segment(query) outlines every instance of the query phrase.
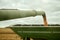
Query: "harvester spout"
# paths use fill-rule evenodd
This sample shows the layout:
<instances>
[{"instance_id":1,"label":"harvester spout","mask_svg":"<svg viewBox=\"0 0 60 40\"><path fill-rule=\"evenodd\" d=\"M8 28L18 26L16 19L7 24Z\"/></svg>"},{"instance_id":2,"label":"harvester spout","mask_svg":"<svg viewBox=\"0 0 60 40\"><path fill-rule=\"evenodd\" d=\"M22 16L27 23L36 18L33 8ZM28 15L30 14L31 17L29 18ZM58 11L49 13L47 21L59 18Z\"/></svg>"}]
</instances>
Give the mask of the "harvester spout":
<instances>
[{"instance_id":1,"label":"harvester spout","mask_svg":"<svg viewBox=\"0 0 60 40\"><path fill-rule=\"evenodd\" d=\"M40 11L30 10L23 10L11 9L0 9L0 21L5 20L18 18L28 17L32 16L41 15L43 16L45 26L47 26L46 16L44 11Z\"/></svg>"}]
</instances>

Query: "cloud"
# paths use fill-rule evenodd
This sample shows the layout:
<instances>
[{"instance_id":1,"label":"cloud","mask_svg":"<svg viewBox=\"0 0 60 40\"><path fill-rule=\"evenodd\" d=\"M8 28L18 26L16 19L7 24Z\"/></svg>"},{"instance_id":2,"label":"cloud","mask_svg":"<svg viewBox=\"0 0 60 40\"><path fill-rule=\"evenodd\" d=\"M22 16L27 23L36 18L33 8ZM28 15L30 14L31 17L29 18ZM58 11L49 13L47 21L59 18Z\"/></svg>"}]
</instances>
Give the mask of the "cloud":
<instances>
[{"instance_id":1,"label":"cloud","mask_svg":"<svg viewBox=\"0 0 60 40\"><path fill-rule=\"evenodd\" d=\"M60 24L60 0L0 0L0 8L8 8L21 9L30 9L41 10L45 11L47 16L48 22L49 24L53 24L51 23L55 24L53 23ZM23 21L25 23L29 22L30 23L38 23L39 25L40 22L43 23L41 22L39 17L35 17L35 18L31 19L33 18L28 18L24 20L26 21L22 20L20 21ZM34 19L36 18L37 20ZM42 18L41 17L41 19L42 19ZM32 20L29 20L30 19ZM34 21L33 22L33 20L34 20ZM17 23L18 23L18 22L17 21ZM13 22L13 24L14 24L14 23Z\"/></svg>"}]
</instances>

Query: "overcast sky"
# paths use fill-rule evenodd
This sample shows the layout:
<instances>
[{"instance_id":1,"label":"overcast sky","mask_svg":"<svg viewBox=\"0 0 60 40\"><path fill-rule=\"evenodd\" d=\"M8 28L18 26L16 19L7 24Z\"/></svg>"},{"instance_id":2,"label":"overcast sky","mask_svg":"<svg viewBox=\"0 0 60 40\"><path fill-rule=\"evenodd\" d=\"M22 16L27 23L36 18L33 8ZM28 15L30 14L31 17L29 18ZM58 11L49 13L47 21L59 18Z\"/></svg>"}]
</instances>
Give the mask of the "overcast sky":
<instances>
[{"instance_id":1,"label":"overcast sky","mask_svg":"<svg viewBox=\"0 0 60 40\"><path fill-rule=\"evenodd\" d=\"M45 12L47 16L47 20L49 24L60 24L60 0L0 0L0 9L4 8L13 9L21 9L19 10L24 9L22 10L27 9L41 10L45 11ZM42 24L43 22L42 17L41 16L38 16L34 17L30 17L18 19L11 20L5 21L0 21L0 27L3 27L16 24L28 24L26 23L31 24Z\"/></svg>"}]
</instances>

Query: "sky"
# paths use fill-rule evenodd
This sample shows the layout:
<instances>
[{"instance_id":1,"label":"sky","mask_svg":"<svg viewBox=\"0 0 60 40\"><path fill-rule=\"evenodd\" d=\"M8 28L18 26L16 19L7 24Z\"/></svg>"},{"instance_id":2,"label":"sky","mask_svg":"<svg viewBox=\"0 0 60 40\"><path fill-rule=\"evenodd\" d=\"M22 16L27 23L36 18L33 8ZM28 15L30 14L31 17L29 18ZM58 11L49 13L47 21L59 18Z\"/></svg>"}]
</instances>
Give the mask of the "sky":
<instances>
[{"instance_id":1,"label":"sky","mask_svg":"<svg viewBox=\"0 0 60 40\"><path fill-rule=\"evenodd\" d=\"M60 24L60 0L0 0L0 9L7 9L5 8L10 9L15 9L24 10L29 9L34 10L32 9L36 10L45 11L47 18L48 24ZM16 19L3 21L0 21L0 27L3 28L7 26L18 24L43 24L43 20L41 16L34 16L36 17L32 17L22 18Z\"/></svg>"}]
</instances>

